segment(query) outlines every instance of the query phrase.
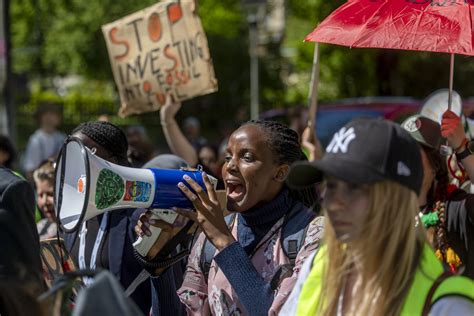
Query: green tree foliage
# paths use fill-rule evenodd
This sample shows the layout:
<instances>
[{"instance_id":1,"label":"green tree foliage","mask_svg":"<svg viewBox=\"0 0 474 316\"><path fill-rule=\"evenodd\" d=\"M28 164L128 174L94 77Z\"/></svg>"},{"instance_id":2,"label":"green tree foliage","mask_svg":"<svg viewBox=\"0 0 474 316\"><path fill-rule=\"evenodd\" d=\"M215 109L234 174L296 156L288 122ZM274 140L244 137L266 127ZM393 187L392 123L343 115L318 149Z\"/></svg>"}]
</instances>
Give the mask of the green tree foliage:
<instances>
[{"instance_id":1,"label":"green tree foliage","mask_svg":"<svg viewBox=\"0 0 474 316\"><path fill-rule=\"evenodd\" d=\"M372 50L360 50L330 45L320 44L320 66L319 99L328 100L349 97L371 95L377 94L376 77L376 52ZM291 30L286 35L284 46L295 48L295 53L291 59L292 65L290 79L287 83L287 90L286 99L287 103L305 103L308 97L315 43L309 42L304 42L303 39L326 17L335 9L344 3L344 0L329 1L315 0L302 1L294 0L288 0L288 6L289 12L287 29Z\"/></svg>"},{"instance_id":2,"label":"green tree foliage","mask_svg":"<svg viewBox=\"0 0 474 316\"><path fill-rule=\"evenodd\" d=\"M354 49L321 43L320 47L321 65L319 89L320 99L326 100L351 97L382 95L391 95L412 96L421 99L436 89L447 88L449 71L449 54L430 53L381 49ZM285 44L297 48L297 55L293 62L295 67L294 72L303 78L299 84L290 85L286 95L289 100L295 102L304 102L308 93L307 84L312 61L314 44L301 41L318 24L334 10L347 1L344 0L329 1L317 0L288 0L288 6L290 11L288 31ZM464 97L474 95L474 87L471 83L470 79L474 66L472 57L456 56L455 69L454 88Z\"/></svg>"},{"instance_id":3,"label":"green tree foliage","mask_svg":"<svg viewBox=\"0 0 474 316\"><path fill-rule=\"evenodd\" d=\"M32 132L35 127L34 122L25 119L38 103L54 101L64 105L64 117L67 127L77 125L78 120L95 119L100 112L110 112L110 107L115 106L114 114L118 109L118 99L107 92L104 96L96 92L109 83L113 83L113 78L101 26L154 4L158 0L123 1L102 0L98 1L80 0L16 0L11 3L12 58L14 73L26 75L30 83L34 81L37 89L30 89L31 96L30 101L26 100L17 101L18 107L18 121L20 134L24 131ZM239 1L231 0L201 0L198 5L199 13L208 38L209 46L219 84L219 91L211 95L193 99L180 111L179 116L195 115L199 116L204 126L213 126L214 134L219 122L226 119L232 120L238 108L248 103L249 71L249 63L247 43L247 24ZM52 77L70 75L80 75L87 81L66 97L52 97L50 92L46 91L52 87ZM156 114L136 116L136 119L155 131L159 130L159 120ZM123 125L130 122L117 118L116 123ZM19 135L21 149L26 135ZM81 93L86 94L87 98L80 97ZM93 114L94 108L98 113Z\"/></svg>"},{"instance_id":4,"label":"green tree foliage","mask_svg":"<svg viewBox=\"0 0 474 316\"><path fill-rule=\"evenodd\" d=\"M153 4L157 0L131 1L121 1L103 0L99 1L77 0L65 0L52 2L47 0L19 0L12 3L11 12L13 24L12 31L14 72L27 73L30 79L34 78L42 80L43 89L49 88L52 84L46 79L59 75L76 74L86 77L90 83L102 80L113 82L113 77L111 71L104 39L101 30L101 26ZM239 0L200 0L198 5L199 13L208 38L209 47L214 64L216 75L219 81L219 91L214 94L189 101L193 106L184 107L183 112L187 115L198 115L210 107L217 110L208 112L205 119L209 125L214 125L223 118L232 119L237 111L249 104L249 85L248 24ZM280 73L282 59L279 54L279 44L264 47L266 54L261 58L260 81L262 110L272 108L275 104L284 105L284 87L281 82Z\"/></svg>"},{"instance_id":5,"label":"green tree foliage","mask_svg":"<svg viewBox=\"0 0 474 316\"><path fill-rule=\"evenodd\" d=\"M105 44L101 30L101 26L152 4L157 0L127 1L102 0L98 1L82 0L17 0L11 2L11 12L14 71L43 79L56 75L78 74L90 79L113 82ZM446 54L411 52L377 49L352 49L331 45L321 44L320 99L327 100L348 97L379 95L404 95L423 97L435 89L446 87L448 83L449 58ZM265 55L261 57L261 101L263 109L306 102L313 56L314 43L303 42L304 37L319 23L346 0L325 1L321 0L287 0L287 21L284 43L264 46ZM231 116L238 107L249 104L248 26L239 0L200 0L199 11L208 40L220 88L218 93L191 101L206 108L218 104L226 115ZM469 79L474 66L468 57L456 57L455 87L463 96L474 95L474 88ZM215 111L215 120L219 119L222 113ZM292 52L287 56L282 56L281 51Z\"/></svg>"},{"instance_id":6,"label":"green tree foliage","mask_svg":"<svg viewBox=\"0 0 474 316\"><path fill-rule=\"evenodd\" d=\"M111 79L111 74L105 42L101 30L101 26L153 4L157 0L125 1L103 0L99 1L77 0L50 1L46 0L18 0L11 3L11 13L14 54L14 70L18 72L27 72L48 75L64 75L73 73L96 79ZM199 10L205 30L210 37L216 36L226 39L234 39L240 36L243 20L238 2L230 0L218 1L207 0L199 2Z\"/></svg>"}]
</instances>

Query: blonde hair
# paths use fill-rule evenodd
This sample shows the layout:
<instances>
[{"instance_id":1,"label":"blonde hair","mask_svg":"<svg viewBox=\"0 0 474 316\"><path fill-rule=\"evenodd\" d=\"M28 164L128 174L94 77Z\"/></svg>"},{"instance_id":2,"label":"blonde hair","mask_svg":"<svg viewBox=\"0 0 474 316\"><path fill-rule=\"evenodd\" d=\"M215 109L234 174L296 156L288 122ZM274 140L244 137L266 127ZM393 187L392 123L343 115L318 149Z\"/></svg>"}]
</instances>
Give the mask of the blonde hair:
<instances>
[{"instance_id":1,"label":"blonde hair","mask_svg":"<svg viewBox=\"0 0 474 316\"><path fill-rule=\"evenodd\" d=\"M357 288L346 311L354 315L399 315L411 285L421 254L421 249L425 240L425 233L422 225L416 225L415 221L418 211L418 200L416 194L409 189L397 183L389 181L384 181L369 186L369 211L362 235L348 244L343 244L337 239L333 228L327 216L325 240L328 249L327 258L322 279L321 292L318 307L318 315L335 315L337 312L339 297L344 287L345 281L351 272L355 270L355 280L354 284Z\"/></svg>"},{"instance_id":2,"label":"blonde hair","mask_svg":"<svg viewBox=\"0 0 474 316\"><path fill-rule=\"evenodd\" d=\"M49 181L50 183L54 183L55 177L55 164L53 160L49 159L45 161L33 172L33 178L36 183L38 183L42 181Z\"/></svg>"}]
</instances>

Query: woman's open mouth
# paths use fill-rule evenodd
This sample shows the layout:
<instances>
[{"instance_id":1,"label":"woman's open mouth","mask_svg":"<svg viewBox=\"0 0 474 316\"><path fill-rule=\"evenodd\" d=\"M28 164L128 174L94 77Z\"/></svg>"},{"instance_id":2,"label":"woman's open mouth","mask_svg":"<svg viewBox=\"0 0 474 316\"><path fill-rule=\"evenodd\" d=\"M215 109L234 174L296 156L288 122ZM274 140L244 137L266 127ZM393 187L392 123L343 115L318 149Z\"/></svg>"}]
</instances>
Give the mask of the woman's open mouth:
<instances>
[{"instance_id":1,"label":"woman's open mouth","mask_svg":"<svg viewBox=\"0 0 474 316\"><path fill-rule=\"evenodd\" d=\"M244 198L246 191L246 189L244 185L243 185L239 182L231 180L227 180L226 183L226 191L227 197L235 202L239 202L240 201Z\"/></svg>"}]
</instances>

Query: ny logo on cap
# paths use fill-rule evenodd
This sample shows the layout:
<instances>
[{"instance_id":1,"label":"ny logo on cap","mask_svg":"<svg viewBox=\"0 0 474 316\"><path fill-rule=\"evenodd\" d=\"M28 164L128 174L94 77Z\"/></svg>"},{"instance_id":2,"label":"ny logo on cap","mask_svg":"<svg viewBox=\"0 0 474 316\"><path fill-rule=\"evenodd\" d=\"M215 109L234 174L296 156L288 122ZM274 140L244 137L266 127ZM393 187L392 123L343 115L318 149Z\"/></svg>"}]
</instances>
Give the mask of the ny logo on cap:
<instances>
[{"instance_id":1,"label":"ny logo on cap","mask_svg":"<svg viewBox=\"0 0 474 316\"><path fill-rule=\"evenodd\" d=\"M397 174L403 176L409 176L411 175L411 171L406 164L401 161L399 161L397 167Z\"/></svg>"},{"instance_id":2,"label":"ny logo on cap","mask_svg":"<svg viewBox=\"0 0 474 316\"><path fill-rule=\"evenodd\" d=\"M327 152L336 153L340 151L343 153L347 153L348 146L356 137L356 135L353 127L347 129L343 127L336 133L330 143L326 149Z\"/></svg>"}]
</instances>

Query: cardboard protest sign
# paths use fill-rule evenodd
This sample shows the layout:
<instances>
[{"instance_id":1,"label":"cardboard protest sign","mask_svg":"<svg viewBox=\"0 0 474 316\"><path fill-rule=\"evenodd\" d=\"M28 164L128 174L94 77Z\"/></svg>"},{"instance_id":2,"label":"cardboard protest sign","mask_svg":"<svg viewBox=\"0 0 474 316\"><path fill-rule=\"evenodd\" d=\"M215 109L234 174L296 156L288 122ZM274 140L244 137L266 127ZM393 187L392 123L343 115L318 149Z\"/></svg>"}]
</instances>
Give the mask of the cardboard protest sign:
<instances>
[{"instance_id":1,"label":"cardboard protest sign","mask_svg":"<svg viewBox=\"0 0 474 316\"><path fill-rule=\"evenodd\" d=\"M63 239L60 239L60 244L56 238L53 238L40 241L40 253L42 261L42 267L44 279L49 288L53 284L56 279L64 275L63 267L62 262L64 261L70 270L74 272L75 268L74 262L66 250Z\"/></svg>"},{"instance_id":2,"label":"cardboard protest sign","mask_svg":"<svg viewBox=\"0 0 474 316\"><path fill-rule=\"evenodd\" d=\"M48 315L71 315L72 307L80 290L84 285L80 278L71 279L69 283L65 282L63 278L65 272L75 271L75 265L64 244L64 240L53 238L40 241L40 252L42 263L43 277L46 284L50 290L42 295L41 301L45 302L45 313ZM68 271L63 271L65 266Z\"/></svg>"},{"instance_id":3,"label":"cardboard protest sign","mask_svg":"<svg viewBox=\"0 0 474 316\"><path fill-rule=\"evenodd\" d=\"M217 91L217 84L205 34L195 8L194 1L167 2L159 3L109 24L103 26L102 30L105 37L115 81L118 87L121 100L120 116L124 116L158 110L165 102L167 94L171 94L175 101L181 101L197 96Z\"/></svg>"}]
</instances>

